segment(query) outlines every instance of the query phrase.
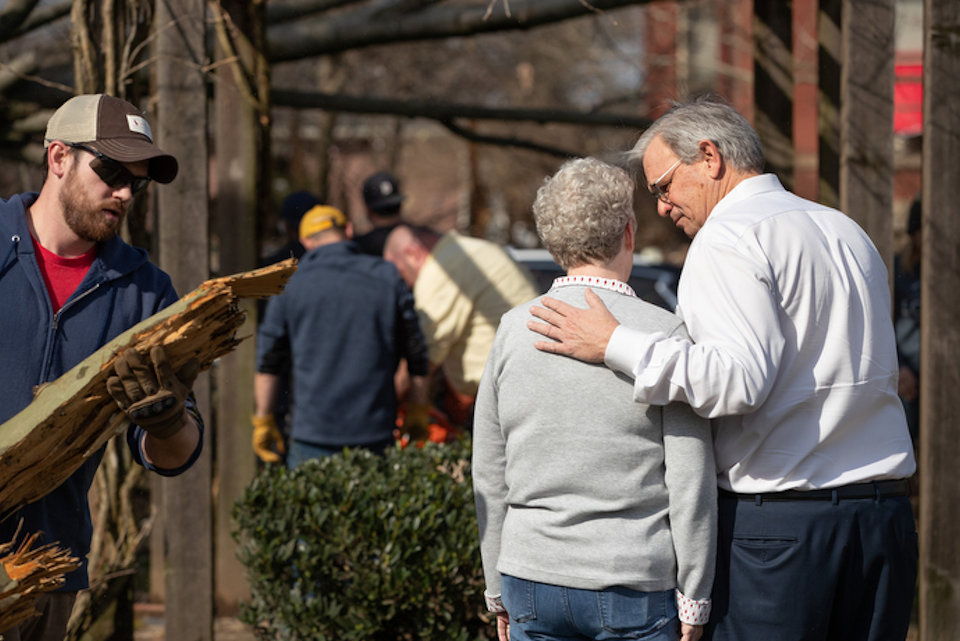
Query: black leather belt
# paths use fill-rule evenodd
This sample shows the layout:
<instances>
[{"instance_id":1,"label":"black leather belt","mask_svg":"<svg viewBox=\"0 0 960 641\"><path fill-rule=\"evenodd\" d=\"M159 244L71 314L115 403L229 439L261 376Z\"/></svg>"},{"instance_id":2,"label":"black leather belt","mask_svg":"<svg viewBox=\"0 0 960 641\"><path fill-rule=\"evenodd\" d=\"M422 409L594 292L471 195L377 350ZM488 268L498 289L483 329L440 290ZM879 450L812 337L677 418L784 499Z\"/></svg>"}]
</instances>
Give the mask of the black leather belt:
<instances>
[{"instance_id":1,"label":"black leather belt","mask_svg":"<svg viewBox=\"0 0 960 641\"><path fill-rule=\"evenodd\" d=\"M909 485L907 479L877 481L848 485L827 489L803 490L789 490L778 492L751 494L734 493L723 489L719 490L721 496L753 501L760 503L767 501L822 500L834 501L856 499L871 499L888 497L909 496Z\"/></svg>"}]
</instances>

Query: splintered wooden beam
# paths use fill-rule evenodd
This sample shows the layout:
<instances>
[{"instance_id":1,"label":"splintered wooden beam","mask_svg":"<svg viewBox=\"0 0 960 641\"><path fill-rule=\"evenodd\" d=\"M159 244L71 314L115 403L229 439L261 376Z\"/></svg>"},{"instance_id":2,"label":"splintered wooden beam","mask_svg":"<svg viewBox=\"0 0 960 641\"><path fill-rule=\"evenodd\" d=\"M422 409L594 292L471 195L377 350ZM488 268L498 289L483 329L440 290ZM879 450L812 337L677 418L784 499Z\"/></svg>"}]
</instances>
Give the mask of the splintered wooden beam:
<instances>
[{"instance_id":1,"label":"splintered wooden beam","mask_svg":"<svg viewBox=\"0 0 960 641\"><path fill-rule=\"evenodd\" d=\"M206 281L183 298L120 335L56 380L41 387L27 407L0 427L0 518L20 507L42 497L57 487L112 437L125 429L129 422L107 391L106 382L118 353L132 348L145 355L155 345L163 345L175 372L193 357L200 362L201 370L208 369L216 359L234 349L244 339L235 335L246 316L237 303L239 298L265 298L279 293L296 269L296 259L291 259L261 269Z\"/></svg>"}]
</instances>

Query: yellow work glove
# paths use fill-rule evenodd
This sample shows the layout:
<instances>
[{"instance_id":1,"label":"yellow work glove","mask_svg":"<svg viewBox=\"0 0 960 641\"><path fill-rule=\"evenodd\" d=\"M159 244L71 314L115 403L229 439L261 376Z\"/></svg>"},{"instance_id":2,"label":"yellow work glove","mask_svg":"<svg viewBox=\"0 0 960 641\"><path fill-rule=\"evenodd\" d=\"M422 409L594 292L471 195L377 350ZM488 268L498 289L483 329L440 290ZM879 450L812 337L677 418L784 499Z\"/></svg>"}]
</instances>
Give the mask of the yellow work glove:
<instances>
[{"instance_id":1,"label":"yellow work glove","mask_svg":"<svg viewBox=\"0 0 960 641\"><path fill-rule=\"evenodd\" d=\"M154 438L167 439L177 433L186 423L185 401L199 372L199 362L192 358L175 374L162 346L151 347L149 362L135 349L127 349L118 356L114 363L114 375L108 377L106 384L107 390L127 416Z\"/></svg>"},{"instance_id":2,"label":"yellow work glove","mask_svg":"<svg viewBox=\"0 0 960 641\"><path fill-rule=\"evenodd\" d=\"M259 416L254 415L251 420L253 426L252 447L257 456L265 463L280 463L285 450L283 438L277 426L273 415Z\"/></svg>"},{"instance_id":3,"label":"yellow work glove","mask_svg":"<svg viewBox=\"0 0 960 641\"><path fill-rule=\"evenodd\" d=\"M429 435L430 404L425 403L409 403L406 410L403 423L402 432L408 435L411 441L418 441L427 439Z\"/></svg>"}]
</instances>

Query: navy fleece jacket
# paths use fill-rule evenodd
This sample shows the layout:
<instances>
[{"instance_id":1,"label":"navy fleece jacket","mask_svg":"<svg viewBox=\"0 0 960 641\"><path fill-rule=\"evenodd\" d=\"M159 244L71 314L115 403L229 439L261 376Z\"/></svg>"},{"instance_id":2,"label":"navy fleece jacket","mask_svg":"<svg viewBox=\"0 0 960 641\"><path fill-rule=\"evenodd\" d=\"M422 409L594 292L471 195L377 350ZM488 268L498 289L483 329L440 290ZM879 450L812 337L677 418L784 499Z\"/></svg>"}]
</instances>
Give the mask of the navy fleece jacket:
<instances>
[{"instance_id":1,"label":"navy fleece jacket","mask_svg":"<svg viewBox=\"0 0 960 641\"><path fill-rule=\"evenodd\" d=\"M7 421L31 402L34 386L54 380L125 330L179 299L167 274L148 261L147 252L127 245L118 236L104 243L83 281L57 314L53 309L34 255L34 250L24 211L37 199L37 193L24 193L0 202L0 298L4 308L0 315L0 423ZM88 586L86 560L92 533L87 494L103 453L102 449L83 464L68 480L48 495L10 515L0 515L0 542L11 541L22 518L21 535L43 532L42 543L58 542L84 562L81 568L68 575L64 590L78 590ZM139 446L142 429L132 424L126 437L135 461L145 464ZM198 458L203 439L185 466L175 470L161 470L145 465L163 475L180 474ZM187 405L202 429L202 424L191 397Z\"/></svg>"}]
</instances>

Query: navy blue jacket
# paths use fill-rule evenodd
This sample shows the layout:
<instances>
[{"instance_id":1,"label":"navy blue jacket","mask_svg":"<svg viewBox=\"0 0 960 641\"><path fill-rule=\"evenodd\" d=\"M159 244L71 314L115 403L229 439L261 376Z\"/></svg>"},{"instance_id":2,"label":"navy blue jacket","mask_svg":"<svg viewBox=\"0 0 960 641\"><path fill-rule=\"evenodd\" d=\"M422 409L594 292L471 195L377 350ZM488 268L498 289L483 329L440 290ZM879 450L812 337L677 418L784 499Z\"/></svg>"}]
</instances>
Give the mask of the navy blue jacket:
<instances>
[{"instance_id":1,"label":"navy blue jacket","mask_svg":"<svg viewBox=\"0 0 960 641\"><path fill-rule=\"evenodd\" d=\"M411 375L426 375L428 367L427 351L413 305L413 296L393 265L380 258L362 254L352 241L323 245L305 254L283 292L270 300L258 332L257 353L257 372L281 375L288 357L292 363L293 399L292 439L330 448L369 445L391 439L397 412L394 374L401 358L406 358Z\"/></svg>"},{"instance_id":2,"label":"navy blue jacket","mask_svg":"<svg viewBox=\"0 0 960 641\"><path fill-rule=\"evenodd\" d=\"M24 210L36 200L37 193L26 193L0 201L0 300L4 306L0 316L0 424L8 420L31 402L34 386L55 380L119 334L179 299L167 274L149 262L146 252L127 245L118 236L102 244L85 278L58 313L54 314L35 256ZM23 519L22 535L43 531L43 543L58 542L84 562L81 568L68 575L64 590L87 588L86 560L92 533L87 494L103 453L102 448L57 489L0 522L0 542L12 541L19 519ZM194 463L200 452L200 445L186 465L176 470L159 470L145 463L139 448L142 429L132 424L127 433L128 444L136 462L167 476L178 474ZM201 424L191 397L189 410Z\"/></svg>"}]
</instances>

